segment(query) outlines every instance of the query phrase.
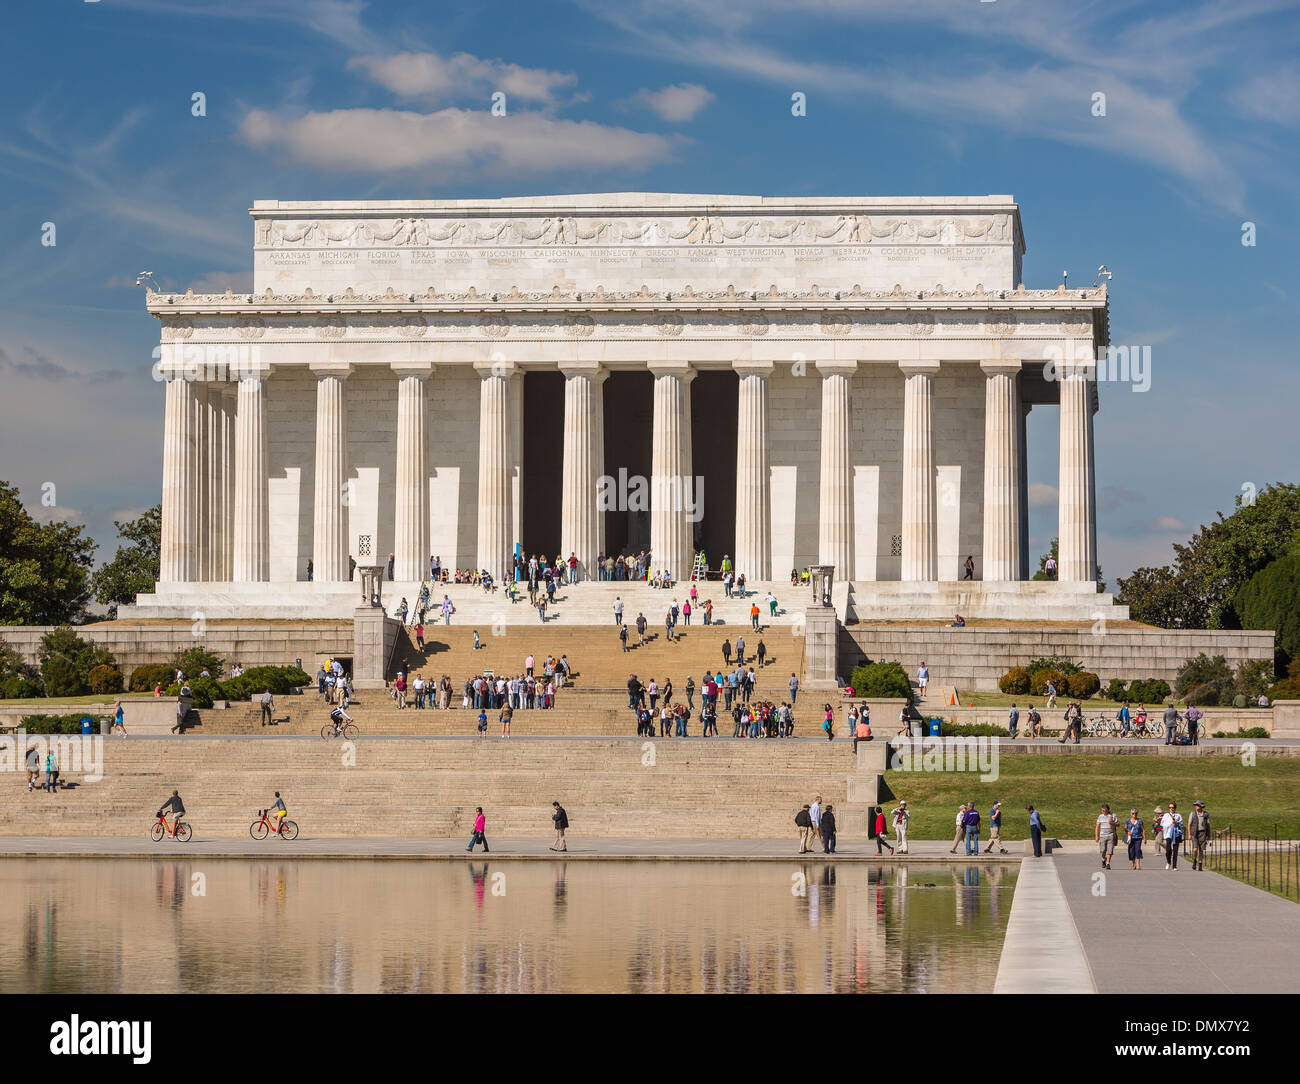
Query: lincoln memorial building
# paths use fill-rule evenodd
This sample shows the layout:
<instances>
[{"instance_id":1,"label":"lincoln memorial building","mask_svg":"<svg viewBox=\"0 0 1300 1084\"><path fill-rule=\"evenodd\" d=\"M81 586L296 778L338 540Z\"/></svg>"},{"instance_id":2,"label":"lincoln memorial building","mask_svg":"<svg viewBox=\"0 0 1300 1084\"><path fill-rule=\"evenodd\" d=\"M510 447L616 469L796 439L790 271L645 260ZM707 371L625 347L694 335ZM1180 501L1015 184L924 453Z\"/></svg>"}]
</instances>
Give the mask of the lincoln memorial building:
<instances>
[{"instance_id":1,"label":"lincoln memorial building","mask_svg":"<svg viewBox=\"0 0 1300 1084\"><path fill-rule=\"evenodd\" d=\"M444 568L482 568L504 577L514 553L577 556L586 579L600 555L650 550L652 567L686 579L701 548L715 570L725 553L751 582L789 585L791 570L826 564L863 613L951 615L1074 618L1125 611L1097 589L1093 419L1098 400L1093 358L1109 341L1105 287L1026 289L1020 272L1026 248L1019 207L1010 196L935 198L789 198L625 193L406 202L255 202L252 294L148 294L148 310L160 323L165 416L161 576L155 593L139 596L137 615L348 615L359 599L359 566L395 566L384 596L415 595L436 554ZM1039 562L1028 544L1026 417L1039 406L1059 413L1059 582L1026 583Z\"/></svg>"}]
</instances>

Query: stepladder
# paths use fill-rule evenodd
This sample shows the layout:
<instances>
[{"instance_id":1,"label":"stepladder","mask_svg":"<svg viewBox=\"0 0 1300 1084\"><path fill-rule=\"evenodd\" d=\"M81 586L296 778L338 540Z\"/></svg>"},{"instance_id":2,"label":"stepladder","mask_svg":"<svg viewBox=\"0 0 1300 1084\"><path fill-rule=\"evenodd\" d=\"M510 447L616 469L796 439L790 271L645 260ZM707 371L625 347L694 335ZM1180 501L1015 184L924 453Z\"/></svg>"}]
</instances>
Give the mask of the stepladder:
<instances>
[{"instance_id":1,"label":"stepladder","mask_svg":"<svg viewBox=\"0 0 1300 1084\"><path fill-rule=\"evenodd\" d=\"M691 581L702 581L706 579L707 575L707 567L704 552L698 552L695 556L691 576Z\"/></svg>"}]
</instances>

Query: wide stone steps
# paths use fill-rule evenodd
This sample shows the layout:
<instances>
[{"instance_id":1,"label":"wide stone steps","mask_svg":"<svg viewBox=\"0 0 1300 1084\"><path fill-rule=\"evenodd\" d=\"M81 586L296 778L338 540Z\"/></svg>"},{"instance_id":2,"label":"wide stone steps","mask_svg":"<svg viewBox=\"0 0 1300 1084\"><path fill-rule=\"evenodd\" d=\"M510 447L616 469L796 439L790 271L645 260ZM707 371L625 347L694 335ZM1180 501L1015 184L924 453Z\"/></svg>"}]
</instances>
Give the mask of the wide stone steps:
<instances>
[{"instance_id":1,"label":"wide stone steps","mask_svg":"<svg viewBox=\"0 0 1300 1084\"><path fill-rule=\"evenodd\" d=\"M650 751L638 740L430 741L391 739L348 743L285 739L264 740L191 738L182 741L132 740L105 743L104 778L94 783L75 771L64 775L74 786L53 794L20 792L10 801L3 832L12 835L143 835L150 829L154 812L174 787L180 790L199 838L245 835L257 809L269 805L279 789L304 832L319 835L455 834L469 829L475 804L485 806L491 832L510 835L547 833L552 800L564 802L577 833L642 838L699 838L702 834L751 839L792 835L794 811L817 792L848 813L845 797L852 761L845 746L818 742L656 741Z\"/></svg>"}]
</instances>

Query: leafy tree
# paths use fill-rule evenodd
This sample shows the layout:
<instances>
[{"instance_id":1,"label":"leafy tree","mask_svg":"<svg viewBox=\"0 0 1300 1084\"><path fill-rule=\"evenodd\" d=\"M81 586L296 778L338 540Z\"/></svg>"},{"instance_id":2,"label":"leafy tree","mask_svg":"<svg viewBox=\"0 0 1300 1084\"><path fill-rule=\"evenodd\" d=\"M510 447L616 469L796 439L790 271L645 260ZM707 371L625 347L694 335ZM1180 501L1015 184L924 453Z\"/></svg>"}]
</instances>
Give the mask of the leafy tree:
<instances>
[{"instance_id":1,"label":"leafy tree","mask_svg":"<svg viewBox=\"0 0 1300 1084\"><path fill-rule=\"evenodd\" d=\"M202 647L194 646L180 653L174 661L173 667L183 672L187 678L198 679L205 668L214 680L223 674L223 661L220 656Z\"/></svg>"},{"instance_id":2,"label":"leafy tree","mask_svg":"<svg viewBox=\"0 0 1300 1084\"><path fill-rule=\"evenodd\" d=\"M116 659L109 650L82 638L71 628L65 625L57 628L43 636L38 647L41 674L47 696L67 696L78 695L86 691L90 671L100 665L116 667Z\"/></svg>"},{"instance_id":3,"label":"leafy tree","mask_svg":"<svg viewBox=\"0 0 1300 1084\"><path fill-rule=\"evenodd\" d=\"M1209 656L1202 651L1196 658L1188 660L1177 672L1174 688L1175 694L1179 697L1185 697L1191 689L1200 686L1211 686L1217 695L1210 703L1219 703L1231 698L1231 693L1234 683L1233 674L1223 655ZM1197 702L1205 703L1204 698Z\"/></svg>"},{"instance_id":4,"label":"leafy tree","mask_svg":"<svg viewBox=\"0 0 1300 1084\"><path fill-rule=\"evenodd\" d=\"M160 565L161 505L156 505L134 520L113 522L120 536L127 544L119 547L113 559L94 572L91 581L96 600L103 605L134 603L137 595L151 591L158 580Z\"/></svg>"},{"instance_id":5,"label":"leafy tree","mask_svg":"<svg viewBox=\"0 0 1300 1084\"><path fill-rule=\"evenodd\" d=\"M1300 654L1300 608L1296 605L1300 597L1300 553L1292 552L1276 559L1252 575L1235 593L1232 606L1243 628L1254 629L1273 629L1276 633L1275 647L1286 661Z\"/></svg>"},{"instance_id":6,"label":"leafy tree","mask_svg":"<svg viewBox=\"0 0 1300 1084\"><path fill-rule=\"evenodd\" d=\"M1239 628L1243 622L1233 602L1237 591L1256 573L1295 547L1300 538L1300 485L1278 483L1264 487L1249 504L1238 494L1233 514L1201 527L1186 545L1174 544L1175 562L1160 568L1142 568L1120 581L1120 601L1128 604L1134 619L1168 627L1207 628Z\"/></svg>"},{"instance_id":7,"label":"leafy tree","mask_svg":"<svg viewBox=\"0 0 1300 1084\"><path fill-rule=\"evenodd\" d=\"M0 624L33 625L57 625L83 620L90 595L89 578L96 547L92 539L84 535L84 527L60 523L39 524L22 506L16 487L0 480Z\"/></svg>"}]
</instances>

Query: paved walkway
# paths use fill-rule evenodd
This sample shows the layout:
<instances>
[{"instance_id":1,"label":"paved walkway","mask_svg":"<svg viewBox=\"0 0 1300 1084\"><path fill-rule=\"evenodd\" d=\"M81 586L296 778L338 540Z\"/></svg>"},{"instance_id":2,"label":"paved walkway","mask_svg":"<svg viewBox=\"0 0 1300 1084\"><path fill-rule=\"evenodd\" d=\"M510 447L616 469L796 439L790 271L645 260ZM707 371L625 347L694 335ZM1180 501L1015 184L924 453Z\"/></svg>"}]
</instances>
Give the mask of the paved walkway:
<instances>
[{"instance_id":1,"label":"paved walkway","mask_svg":"<svg viewBox=\"0 0 1300 1084\"><path fill-rule=\"evenodd\" d=\"M1097 989L1080 936L1067 907L1055 857L1024 858L1018 876L994 989L997 994L1030 993L1096 993Z\"/></svg>"},{"instance_id":2,"label":"paved walkway","mask_svg":"<svg viewBox=\"0 0 1300 1084\"><path fill-rule=\"evenodd\" d=\"M139 838L55 837L0 837L0 858L33 857L152 858L222 857L447 859L466 858L466 839L428 838L339 838L300 836L297 840L205 839L200 830L188 844L168 839L155 843L142 832ZM726 860L795 862L826 861L926 864L951 863L963 865L1020 862L1020 848L1005 856L982 855L977 860L949 854L949 844L942 841L912 841L909 856L876 856L874 843L848 842L828 856L819 851L798 856L796 840L664 840L572 837L563 858L613 860L640 859L710 861ZM496 839L488 835L492 858L554 859L561 856L548 849L554 836ZM483 857L479 847L474 856Z\"/></svg>"},{"instance_id":3,"label":"paved walkway","mask_svg":"<svg viewBox=\"0 0 1300 1084\"><path fill-rule=\"evenodd\" d=\"M1198 872L1182 860L1177 871L1166 871L1149 849L1142 871L1129 870L1127 857L1116 852L1112 870L1105 874L1104 895L1095 895L1094 873L1102 873L1094 845L1075 853L1057 852L1050 861L1056 865L1063 897L1078 932L1098 991L1103 994L1262 993L1299 993L1300 977L1296 948L1300 941L1300 905L1212 872ZM1012 921L1021 901L1030 860L1026 861L1014 895Z\"/></svg>"}]
</instances>

